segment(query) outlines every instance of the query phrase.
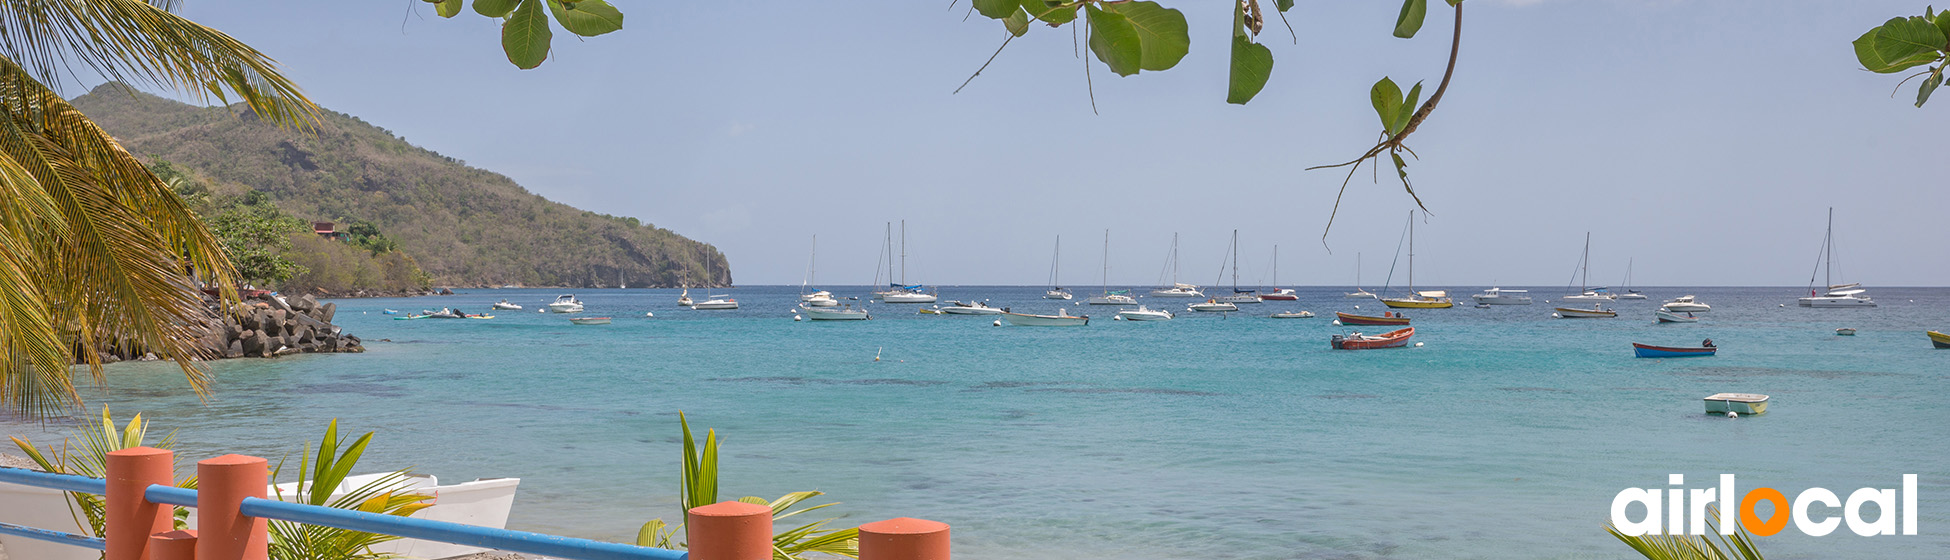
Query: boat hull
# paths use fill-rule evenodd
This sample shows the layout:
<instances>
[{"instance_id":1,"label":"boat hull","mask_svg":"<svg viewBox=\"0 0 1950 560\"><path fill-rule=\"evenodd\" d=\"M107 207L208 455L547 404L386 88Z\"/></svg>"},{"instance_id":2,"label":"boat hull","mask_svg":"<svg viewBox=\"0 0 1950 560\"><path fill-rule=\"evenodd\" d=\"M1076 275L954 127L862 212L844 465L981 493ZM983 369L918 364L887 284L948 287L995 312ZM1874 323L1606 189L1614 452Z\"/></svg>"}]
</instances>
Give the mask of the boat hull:
<instances>
[{"instance_id":1,"label":"boat hull","mask_svg":"<svg viewBox=\"0 0 1950 560\"><path fill-rule=\"evenodd\" d=\"M1173 319L1173 315L1167 311L1157 310L1140 309L1138 310L1128 310L1120 311L1117 315L1120 319L1128 321L1161 321Z\"/></svg>"},{"instance_id":2,"label":"boat hull","mask_svg":"<svg viewBox=\"0 0 1950 560\"><path fill-rule=\"evenodd\" d=\"M1876 303L1872 299L1849 296L1820 296L1818 297L1804 297L1799 299L1799 305L1803 307L1820 308L1858 308L1877 307Z\"/></svg>"},{"instance_id":3,"label":"boat hull","mask_svg":"<svg viewBox=\"0 0 1950 560\"><path fill-rule=\"evenodd\" d=\"M1231 296L1223 296L1215 298L1219 303L1226 303L1241 304L1239 303L1253 304L1262 303L1262 297L1257 295L1233 295Z\"/></svg>"},{"instance_id":4,"label":"boat hull","mask_svg":"<svg viewBox=\"0 0 1950 560\"><path fill-rule=\"evenodd\" d=\"M1201 297L1205 297L1201 291L1195 290L1165 289L1163 290L1153 290L1148 294L1152 297L1193 298Z\"/></svg>"},{"instance_id":5,"label":"boat hull","mask_svg":"<svg viewBox=\"0 0 1950 560\"><path fill-rule=\"evenodd\" d=\"M1398 316L1394 317L1378 317L1355 315L1342 312L1336 312L1337 317L1340 322L1345 325L1401 326L1410 325L1411 318Z\"/></svg>"},{"instance_id":6,"label":"boat hull","mask_svg":"<svg viewBox=\"0 0 1950 560\"><path fill-rule=\"evenodd\" d=\"M569 319L571 323L578 325L604 325L611 324L611 318L607 317L592 317L590 318L573 318Z\"/></svg>"},{"instance_id":7,"label":"boat hull","mask_svg":"<svg viewBox=\"0 0 1950 560\"><path fill-rule=\"evenodd\" d=\"M1074 297L1067 292L1059 291L1048 291L1044 296L1044 299L1059 300L1070 300Z\"/></svg>"},{"instance_id":8,"label":"boat hull","mask_svg":"<svg viewBox=\"0 0 1950 560\"><path fill-rule=\"evenodd\" d=\"M867 310L835 309L828 309L805 307L801 310L809 320L818 321L857 320L866 320L871 318Z\"/></svg>"},{"instance_id":9,"label":"boat hull","mask_svg":"<svg viewBox=\"0 0 1950 560\"><path fill-rule=\"evenodd\" d=\"M1655 316L1660 323L1694 323L1698 322L1698 318L1679 314L1664 310L1655 311Z\"/></svg>"},{"instance_id":10,"label":"boat hull","mask_svg":"<svg viewBox=\"0 0 1950 560\"><path fill-rule=\"evenodd\" d=\"M1618 315L1615 311L1605 310L1598 310L1567 308L1554 308L1560 317L1569 319L1580 318L1614 318Z\"/></svg>"},{"instance_id":11,"label":"boat hull","mask_svg":"<svg viewBox=\"0 0 1950 560\"><path fill-rule=\"evenodd\" d=\"M1073 327L1088 326L1089 316L1045 315L1022 314L1006 312L1002 316L1011 324L1017 326L1032 326Z\"/></svg>"},{"instance_id":12,"label":"boat hull","mask_svg":"<svg viewBox=\"0 0 1950 560\"><path fill-rule=\"evenodd\" d=\"M882 296L882 302L892 304L909 304L932 303L937 302L937 296L933 294L921 293L891 293Z\"/></svg>"},{"instance_id":13,"label":"boat hull","mask_svg":"<svg viewBox=\"0 0 1950 560\"><path fill-rule=\"evenodd\" d=\"M1410 327L1393 331L1377 336L1356 338L1334 335L1330 341L1332 348L1342 350L1351 350L1397 348L1405 346L1414 333L1414 328Z\"/></svg>"},{"instance_id":14,"label":"boat hull","mask_svg":"<svg viewBox=\"0 0 1950 560\"><path fill-rule=\"evenodd\" d=\"M1928 336L1932 342L1934 348L1943 349L1950 349L1950 334L1934 331L1927 331Z\"/></svg>"},{"instance_id":15,"label":"boat hull","mask_svg":"<svg viewBox=\"0 0 1950 560\"><path fill-rule=\"evenodd\" d=\"M1274 313L1269 316L1271 318L1282 319L1312 318L1316 315L1308 311L1298 311L1296 312L1282 312Z\"/></svg>"},{"instance_id":16,"label":"boat hull","mask_svg":"<svg viewBox=\"0 0 1950 560\"><path fill-rule=\"evenodd\" d=\"M580 304L548 304L549 311L555 313L574 313L584 311L584 306Z\"/></svg>"},{"instance_id":17,"label":"boat hull","mask_svg":"<svg viewBox=\"0 0 1950 560\"><path fill-rule=\"evenodd\" d=\"M1482 296L1472 296L1475 301L1479 304L1488 305L1531 305L1532 301L1530 297L1497 296Z\"/></svg>"},{"instance_id":18,"label":"boat hull","mask_svg":"<svg viewBox=\"0 0 1950 560\"><path fill-rule=\"evenodd\" d=\"M1187 310L1199 312L1235 312L1239 309L1236 304L1221 302L1207 302L1189 305Z\"/></svg>"},{"instance_id":19,"label":"boat hull","mask_svg":"<svg viewBox=\"0 0 1950 560\"><path fill-rule=\"evenodd\" d=\"M700 310L734 310L739 308L739 304L734 300L709 300L704 302L699 302L693 305L693 309Z\"/></svg>"},{"instance_id":20,"label":"boat hull","mask_svg":"<svg viewBox=\"0 0 1950 560\"><path fill-rule=\"evenodd\" d=\"M1672 358L1716 356L1717 347L1667 347L1633 343L1636 358Z\"/></svg>"},{"instance_id":21,"label":"boat hull","mask_svg":"<svg viewBox=\"0 0 1950 560\"><path fill-rule=\"evenodd\" d=\"M1137 301L1129 296L1115 295L1107 296L1093 296L1086 301L1090 305L1137 305Z\"/></svg>"},{"instance_id":22,"label":"boat hull","mask_svg":"<svg viewBox=\"0 0 1950 560\"><path fill-rule=\"evenodd\" d=\"M1299 299L1297 293L1290 289L1280 289L1274 292L1260 295L1261 300L1278 301L1296 301Z\"/></svg>"},{"instance_id":23,"label":"boat hull","mask_svg":"<svg viewBox=\"0 0 1950 560\"><path fill-rule=\"evenodd\" d=\"M1662 309L1672 312L1687 312L1691 313L1708 312L1712 309L1708 305L1695 303L1685 304L1675 304L1669 303L1662 306Z\"/></svg>"},{"instance_id":24,"label":"boat hull","mask_svg":"<svg viewBox=\"0 0 1950 560\"><path fill-rule=\"evenodd\" d=\"M1398 308L1433 309L1444 308L1452 308L1454 304L1451 300L1445 299L1437 299L1433 300L1423 299L1387 299L1385 298L1380 300L1389 308Z\"/></svg>"},{"instance_id":25,"label":"boat hull","mask_svg":"<svg viewBox=\"0 0 1950 560\"><path fill-rule=\"evenodd\" d=\"M1576 295L1566 296L1559 298L1560 301L1573 302L1611 302L1615 300L1614 297L1602 295L1590 295Z\"/></svg>"},{"instance_id":26,"label":"boat hull","mask_svg":"<svg viewBox=\"0 0 1950 560\"><path fill-rule=\"evenodd\" d=\"M938 311L943 314L964 315L999 315L1003 313L1000 309L985 307L957 307L940 308Z\"/></svg>"},{"instance_id":27,"label":"boat hull","mask_svg":"<svg viewBox=\"0 0 1950 560\"><path fill-rule=\"evenodd\" d=\"M1730 412L1745 415L1756 415L1765 413L1770 399L1767 395L1732 393L1722 393L1703 398L1707 414L1726 414Z\"/></svg>"}]
</instances>

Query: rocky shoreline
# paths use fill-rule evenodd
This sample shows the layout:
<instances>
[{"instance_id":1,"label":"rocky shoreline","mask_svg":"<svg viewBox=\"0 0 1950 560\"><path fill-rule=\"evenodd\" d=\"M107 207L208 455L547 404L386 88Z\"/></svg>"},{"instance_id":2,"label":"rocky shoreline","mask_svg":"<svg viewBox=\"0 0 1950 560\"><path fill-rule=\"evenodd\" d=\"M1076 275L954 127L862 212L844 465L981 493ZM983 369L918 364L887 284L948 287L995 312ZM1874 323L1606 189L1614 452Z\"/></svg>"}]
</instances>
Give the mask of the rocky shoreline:
<instances>
[{"instance_id":1,"label":"rocky shoreline","mask_svg":"<svg viewBox=\"0 0 1950 560\"><path fill-rule=\"evenodd\" d=\"M351 353L364 352L360 337L343 333L340 327L331 323L338 307L333 303L320 303L311 294L290 298L266 294L248 298L227 313L216 308L215 302L210 302L213 312L222 317L222 325L208 329L198 345L214 356L225 358L258 357L264 358L302 353Z\"/></svg>"}]
</instances>

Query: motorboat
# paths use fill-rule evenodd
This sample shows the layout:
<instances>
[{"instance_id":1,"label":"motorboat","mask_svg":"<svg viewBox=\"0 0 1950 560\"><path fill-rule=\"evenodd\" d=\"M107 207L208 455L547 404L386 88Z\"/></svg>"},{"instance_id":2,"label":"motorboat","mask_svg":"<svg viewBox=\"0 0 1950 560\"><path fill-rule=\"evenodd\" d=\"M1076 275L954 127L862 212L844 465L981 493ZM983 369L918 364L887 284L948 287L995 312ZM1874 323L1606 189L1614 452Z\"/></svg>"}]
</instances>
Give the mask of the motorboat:
<instances>
[{"instance_id":1,"label":"motorboat","mask_svg":"<svg viewBox=\"0 0 1950 560\"><path fill-rule=\"evenodd\" d=\"M1835 331L1838 336L1855 336L1858 330L1854 328L1844 327L1842 328L1837 328Z\"/></svg>"},{"instance_id":2,"label":"motorboat","mask_svg":"<svg viewBox=\"0 0 1950 560\"><path fill-rule=\"evenodd\" d=\"M568 320L575 325L604 325L611 324L611 317L575 317Z\"/></svg>"},{"instance_id":3,"label":"motorboat","mask_svg":"<svg viewBox=\"0 0 1950 560\"><path fill-rule=\"evenodd\" d=\"M1555 308L1556 315L1561 318L1571 319L1580 318L1615 318L1618 314L1610 309L1603 308L1601 304L1594 304L1593 308L1589 309L1559 307Z\"/></svg>"},{"instance_id":4,"label":"motorboat","mask_svg":"<svg viewBox=\"0 0 1950 560\"><path fill-rule=\"evenodd\" d=\"M1527 290L1502 289L1498 287L1493 287L1471 297L1480 305L1530 305L1532 301L1531 297L1527 295Z\"/></svg>"},{"instance_id":5,"label":"motorboat","mask_svg":"<svg viewBox=\"0 0 1950 560\"><path fill-rule=\"evenodd\" d=\"M1712 308L1708 305L1697 301L1694 295L1686 295L1668 300L1662 305L1661 309L1673 312L1683 312L1690 313L1709 312Z\"/></svg>"},{"instance_id":6,"label":"motorboat","mask_svg":"<svg viewBox=\"0 0 1950 560\"><path fill-rule=\"evenodd\" d=\"M1003 316L1010 324L1018 326L1088 326L1089 316L1069 316L1066 310L1059 308L1057 315L1043 315L1016 313L1010 312L1005 309Z\"/></svg>"},{"instance_id":7,"label":"motorboat","mask_svg":"<svg viewBox=\"0 0 1950 560\"><path fill-rule=\"evenodd\" d=\"M584 311L584 305L571 294L560 295L555 301L547 305L549 311L555 313L575 313Z\"/></svg>"},{"instance_id":8,"label":"motorboat","mask_svg":"<svg viewBox=\"0 0 1950 560\"><path fill-rule=\"evenodd\" d=\"M1398 298L1377 298L1386 306L1392 308L1411 308L1428 309L1453 308L1453 302L1444 290L1416 291L1414 287L1414 234L1413 221L1414 211L1411 209L1407 229L1405 236L1408 241L1409 256L1408 261L1408 296Z\"/></svg>"},{"instance_id":9,"label":"motorboat","mask_svg":"<svg viewBox=\"0 0 1950 560\"><path fill-rule=\"evenodd\" d=\"M1655 311L1655 316L1658 323L1697 323L1699 319L1690 312L1675 312L1663 308Z\"/></svg>"},{"instance_id":10,"label":"motorboat","mask_svg":"<svg viewBox=\"0 0 1950 560\"><path fill-rule=\"evenodd\" d=\"M1706 414L1726 414L1757 415L1765 413L1770 399L1768 395L1760 394L1732 393L1719 393L1703 398Z\"/></svg>"},{"instance_id":11,"label":"motorboat","mask_svg":"<svg viewBox=\"0 0 1950 560\"><path fill-rule=\"evenodd\" d=\"M1144 306L1139 306L1136 310L1129 309L1121 310L1117 313L1116 318L1129 321L1159 321L1173 319L1174 315L1168 311L1164 310L1150 310Z\"/></svg>"},{"instance_id":12,"label":"motorboat","mask_svg":"<svg viewBox=\"0 0 1950 560\"><path fill-rule=\"evenodd\" d=\"M1932 342L1934 348L1943 349L1950 349L1950 334L1936 331L1926 331L1927 336Z\"/></svg>"},{"instance_id":13,"label":"motorboat","mask_svg":"<svg viewBox=\"0 0 1950 560\"><path fill-rule=\"evenodd\" d=\"M1200 298L1206 297L1197 285L1179 283L1175 283L1172 287L1153 290L1148 294L1152 297Z\"/></svg>"},{"instance_id":14,"label":"motorboat","mask_svg":"<svg viewBox=\"0 0 1950 560\"><path fill-rule=\"evenodd\" d=\"M836 299L827 291L820 291L802 296L802 305L809 307L837 307L841 303Z\"/></svg>"},{"instance_id":15,"label":"motorboat","mask_svg":"<svg viewBox=\"0 0 1950 560\"><path fill-rule=\"evenodd\" d=\"M1049 288L1044 295L1044 299L1059 300L1071 300L1074 296L1059 284L1060 263L1060 234L1056 239L1052 259L1052 267L1049 279Z\"/></svg>"},{"instance_id":16,"label":"motorboat","mask_svg":"<svg viewBox=\"0 0 1950 560\"><path fill-rule=\"evenodd\" d=\"M493 309L502 310L521 310L524 308L517 304L512 303L505 299L503 299L491 305Z\"/></svg>"},{"instance_id":17,"label":"motorboat","mask_svg":"<svg viewBox=\"0 0 1950 560\"><path fill-rule=\"evenodd\" d=\"M866 309L854 309L850 305L842 308L824 307L814 307L802 305L799 310L807 319L815 321L840 320L866 320L872 318Z\"/></svg>"},{"instance_id":18,"label":"motorboat","mask_svg":"<svg viewBox=\"0 0 1950 560\"><path fill-rule=\"evenodd\" d=\"M1222 302L1215 299L1209 299L1205 302L1190 304L1187 310L1199 312L1233 312L1238 311L1237 305L1229 302Z\"/></svg>"},{"instance_id":19,"label":"motorboat","mask_svg":"<svg viewBox=\"0 0 1950 560\"><path fill-rule=\"evenodd\" d=\"M1314 313L1304 310L1290 311L1277 312L1269 315L1270 318L1281 319L1311 318L1316 317Z\"/></svg>"},{"instance_id":20,"label":"motorboat","mask_svg":"<svg viewBox=\"0 0 1950 560\"><path fill-rule=\"evenodd\" d=\"M1876 303L1868 296L1862 295L1867 291L1861 288L1859 283L1834 284L1832 272L1833 252L1833 207L1828 212L1828 225L1823 247L1819 255L1818 265L1823 271L1827 292L1820 295L1813 286L1813 275L1811 274L1809 297L1798 298L1798 304L1803 307L1820 308L1855 308L1876 307Z\"/></svg>"},{"instance_id":21,"label":"motorboat","mask_svg":"<svg viewBox=\"0 0 1950 560\"><path fill-rule=\"evenodd\" d=\"M707 295L706 301L696 302L692 307L697 310L732 310L739 309L739 304L735 299L723 296Z\"/></svg>"},{"instance_id":22,"label":"motorboat","mask_svg":"<svg viewBox=\"0 0 1950 560\"><path fill-rule=\"evenodd\" d=\"M1366 335L1358 332L1348 335L1334 334L1329 341L1333 349L1347 350L1397 348L1405 346L1416 330L1412 327L1408 327L1378 335Z\"/></svg>"},{"instance_id":23,"label":"motorboat","mask_svg":"<svg viewBox=\"0 0 1950 560\"><path fill-rule=\"evenodd\" d=\"M1715 355L1717 348L1711 344L1710 338L1699 347L1675 347L1659 346L1636 343L1632 344L1636 357L1643 358L1665 358L1702 357Z\"/></svg>"},{"instance_id":24,"label":"motorboat","mask_svg":"<svg viewBox=\"0 0 1950 560\"><path fill-rule=\"evenodd\" d=\"M1241 303L1252 304L1263 303L1263 298L1250 289L1244 291L1240 291L1228 296L1219 296L1215 298L1218 302L1238 304Z\"/></svg>"},{"instance_id":25,"label":"motorboat","mask_svg":"<svg viewBox=\"0 0 1950 560\"><path fill-rule=\"evenodd\" d=\"M1385 311L1383 316L1379 317L1350 314L1343 312L1336 312L1338 321L1345 325L1399 326L1409 325L1411 319L1399 313Z\"/></svg>"},{"instance_id":26,"label":"motorboat","mask_svg":"<svg viewBox=\"0 0 1950 560\"><path fill-rule=\"evenodd\" d=\"M991 307L980 301L969 302L951 301L949 307L938 308L938 311L943 314L964 315L998 315L1004 312L1000 309Z\"/></svg>"},{"instance_id":27,"label":"motorboat","mask_svg":"<svg viewBox=\"0 0 1950 560\"><path fill-rule=\"evenodd\" d=\"M1093 296L1087 299L1088 305L1137 305L1136 299L1128 294L1130 290L1121 290L1110 292L1097 296Z\"/></svg>"}]
</instances>

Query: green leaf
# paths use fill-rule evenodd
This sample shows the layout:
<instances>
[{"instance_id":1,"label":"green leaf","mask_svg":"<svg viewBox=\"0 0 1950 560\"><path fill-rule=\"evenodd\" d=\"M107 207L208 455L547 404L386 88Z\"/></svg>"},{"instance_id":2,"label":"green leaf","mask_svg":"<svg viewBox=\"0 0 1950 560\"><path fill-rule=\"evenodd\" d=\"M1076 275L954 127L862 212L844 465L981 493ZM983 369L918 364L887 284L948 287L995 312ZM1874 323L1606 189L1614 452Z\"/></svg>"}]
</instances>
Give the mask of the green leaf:
<instances>
[{"instance_id":1,"label":"green leaf","mask_svg":"<svg viewBox=\"0 0 1950 560\"><path fill-rule=\"evenodd\" d=\"M1133 27L1126 16L1106 12L1093 5L1086 7L1090 33L1089 48L1112 71L1122 77L1140 72L1143 56L1143 51L1139 34Z\"/></svg>"},{"instance_id":2,"label":"green leaf","mask_svg":"<svg viewBox=\"0 0 1950 560\"><path fill-rule=\"evenodd\" d=\"M1890 19L1883 25L1870 30L1853 42L1854 49L1860 63L1868 70L1879 73L1892 73L1936 60L1940 55L1937 51L1945 47L1946 32L1920 16L1916 17Z\"/></svg>"},{"instance_id":3,"label":"green leaf","mask_svg":"<svg viewBox=\"0 0 1950 560\"><path fill-rule=\"evenodd\" d=\"M1394 124L1400 120L1403 99L1398 86L1389 78L1385 77L1371 87L1371 102L1379 117L1384 129L1392 133Z\"/></svg>"},{"instance_id":4,"label":"green leaf","mask_svg":"<svg viewBox=\"0 0 1950 560\"><path fill-rule=\"evenodd\" d=\"M1936 71L1925 77L1922 84L1919 89L1917 100L1915 105L1919 108L1923 106L1934 91L1943 81L1942 69L1938 68Z\"/></svg>"},{"instance_id":5,"label":"green leaf","mask_svg":"<svg viewBox=\"0 0 1950 560\"><path fill-rule=\"evenodd\" d=\"M1390 152L1394 165L1397 170L1399 178L1403 180L1405 184L1407 175L1405 169L1406 165L1404 159L1400 157L1399 153L1394 152Z\"/></svg>"},{"instance_id":6,"label":"green leaf","mask_svg":"<svg viewBox=\"0 0 1950 560\"><path fill-rule=\"evenodd\" d=\"M558 0L547 0L547 4L557 23L570 32L582 37L593 37L622 29L624 16L618 9L603 0L580 0L572 4Z\"/></svg>"},{"instance_id":7,"label":"green leaf","mask_svg":"<svg viewBox=\"0 0 1950 560\"><path fill-rule=\"evenodd\" d=\"M540 6L546 0L522 0L520 5L504 23L502 37L504 49L511 63L522 69L531 69L537 67L547 58L552 34L547 17Z\"/></svg>"},{"instance_id":8,"label":"green leaf","mask_svg":"<svg viewBox=\"0 0 1950 560\"><path fill-rule=\"evenodd\" d=\"M1248 37L1235 35L1232 42L1231 57L1227 102L1233 104L1246 104L1258 94L1268 81L1273 64L1273 60L1269 47L1254 43Z\"/></svg>"},{"instance_id":9,"label":"green leaf","mask_svg":"<svg viewBox=\"0 0 1950 560\"><path fill-rule=\"evenodd\" d=\"M1418 81L1413 87L1401 106L1396 120L1390 127L1390 135L1400 134L1418 110L1417 106L1422 87L1422 83Z\"/></svg>"},{"instance_id":10,"label":"green leaf","mask_svg":"<svg viewBox=\"0 0 1950 560\"><path fill-rule=\"evenodd\" d=\"M1936 26L1946 37L1950 37L1950 15L1950 11L1945 11L1937 14L1933 21Z\"/></svg>"},{"instance_id":11,"label":"green leaf","mask_svg":"<svg viewBox=\"0 0 1950 560\"><path fill-rule=\"evenodd\" d=\"M1176 9L1169 9L1151 1L1139 1L1119 4L1108 4L1104 6L1105 11L1126 17L1138 36L1141 50L1140 68L1144 70L1160 71L1172 68L1188 53L1190 42L1186 20L1182 12Z\"/></svg>"},{"instance_id":12,"label":"green leaf","mask_svg":"<svg viewBox=\"0 0 1950 560\"><path fill-rule=\"evenodd\" d=\"M1030 16L1019 5L1013 14L1002 20L1007 30L1012 36L1019 37L1024 36L1029 29Z\"/></svg>"},{"instance_id":13,"label":"green leaf","mask_svg":"<svg viewBox=\"0 0 1950 560\"><path fill-rule=\"evenodd\" d=\"M1057 26L1077 19L1078 5L1073 5L1064 6L1059 2L1052 2L1048 0L1020 0L1021 6L1030 16L1053 26Z\"/></svg>"},{"instance_id":14,"label":"green leaf","mask_svg":"<svg viewBox=\"0 0 1950 560\"><path fill-rule=\"evenodd\" d=\"M520 0L475 0L474 5L475 11L481 15L489 17L498 18L505 17L516 8Z\"/></svg>"},{"instance_id":15,"label":"green leaf","mask_svg":"<svg viewBox=\"0 0 1950 560\"><path fill-rule=\"evenodd\" d=\"M1295 4L1295 0L1275 0L1275 6L1278 11L1283 13L1291 9Z\"/></svg>"},{"instance_id":16,"label":"green leaf","mask_svg":"<svg viewBox=\"0 0 1950 560\"><path fill-rule=\"evenodd\" d=\"M1003 19L1012 15L1021 5L1021 0L973 0L973 7L975 11L991 19Z\"/></svg>"},{"instance_id":17,"label":"green leaf","mask_svg":"<svg viewBox=\"0 0 1950 560\"><path fill-rule=\"evenodd\" d=\"M1397 22L1393 33L1395 37L1404 38L1412 38L1423 25L1427 9L1426 0L1404 0L1403 6L1398 16Z\"/></svg>"},{"instance_id":18,"label":"green leaf","mask_svg":"<svg viewBox=\"0 0 1950 560\"><path fill-rule=\"evenodd\" d=\"M436 5L436 11L439 16L445 18L452 18L460 12L463 6L463 0L440 0Z\"/></svg>"}]
</instances>

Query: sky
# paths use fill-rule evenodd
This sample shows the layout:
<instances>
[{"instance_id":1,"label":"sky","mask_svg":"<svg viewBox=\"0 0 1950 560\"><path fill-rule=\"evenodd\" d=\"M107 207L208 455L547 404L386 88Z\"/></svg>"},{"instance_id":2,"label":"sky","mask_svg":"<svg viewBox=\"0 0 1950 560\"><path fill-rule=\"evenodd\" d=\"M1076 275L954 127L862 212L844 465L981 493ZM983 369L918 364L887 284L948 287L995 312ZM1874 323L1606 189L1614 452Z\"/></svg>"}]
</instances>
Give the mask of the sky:
<instances>
[{"instance_id":1,"label":"sky","mask_svg":"<svg viewBox=\"0 0 1950 560\"><path fill-rule=\"evenodd\" d=\"M1331 231L1325 229L1344 173L1304 168L1348 160L1371 146L1379 127L1366 93L1380 77L1435 87L1446 59L1452 12L1437 1L1417 39L1393 39L1394 1L1302 0L1288 15L1294 36L1275 18L1260 36L1277 61L1268 85L1249 106L1225 104L1230 6L1222 1L1163 0L1184 12L1193 32L1190 52L1173 70L1122 77L1075 57L1071 29L1034 26L959 94L951 93L1002 44L1003 26L944 0L854 0L823 2L613 2L627 14L623 31L579 41L557 28L551 58L537 70L516 70L499 50L499 23L470 12L442 20L421 0L306 2L191 0L179 13L238 38L277 59L315 102L391 130L415 144L511 177L531 191L580 208L637 218L719 247L740 284L798 284L806 277L813 236L818 235L817 283L858 285L873 282L887 224L906 220L909 283L1043 285L1060 235L1063 285L1102 283L1107 229L1109 284L1156 285L1174 233L1180 236L1180 281L1217 285L1231 234L1238 230L1241 285L1267 283L1275 244L1282 285L1352 284L1359 254L1370 286L1386 277L1413 202L1384 168L1379 184L1364 169L1348 187ZM1410 176L1431 213L1415 226L1417 286L1569 285L1589 231L1592 284L1620 284L1630 262L1634 285L1807 285L1822 242L1827 210L1835 208L1838 278L1878 286L1950 286L1944 222L1950 202L1944 143L1950 100L1913 108L1915 81L1891 97L1897 77L1860 70L1849 42L1890 17L1921 14L1922 2L1685 0L1470 0L1456 76L1440 106L1411 138Z\"/></svg>"}]
</instances>

